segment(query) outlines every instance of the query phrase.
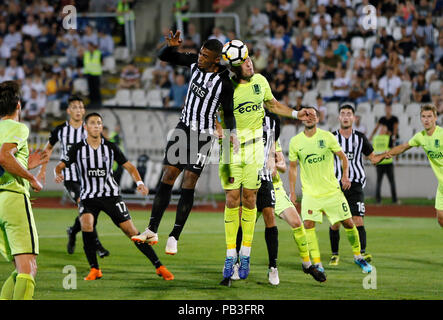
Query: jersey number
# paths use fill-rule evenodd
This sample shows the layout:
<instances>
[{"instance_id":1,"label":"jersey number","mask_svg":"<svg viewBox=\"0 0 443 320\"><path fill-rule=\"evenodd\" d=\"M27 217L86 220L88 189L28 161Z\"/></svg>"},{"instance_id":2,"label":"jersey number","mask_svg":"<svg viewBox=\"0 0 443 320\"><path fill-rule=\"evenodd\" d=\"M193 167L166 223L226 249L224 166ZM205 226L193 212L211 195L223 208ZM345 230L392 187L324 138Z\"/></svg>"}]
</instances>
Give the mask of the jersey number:
<instances>
[{"instance_id":1,"label":"jersey number","mask_svg":"<svg viewBox=\"0 0 443 320\"><path fill-rule=\"evenodd\" d=\"M365 204L362 202L357 202L358 210L360 212L365 213Z\"/></svg>"},{"instance_id":2,"label":"jersey number","mask_svg":"<svg viewBox=\"0 0 443 320\"><path fill-rule=\"evenodd\" d=\"M197 153L197 158L196 165L199 166L203 166L206 160L206 158L207 156L200 153Z\"/></svg>"},{"instance_id":3,"label":"jersey number","mask_svg":"<svg viewBox=\"0 0 443 320\"><path fill-rule=\"evenodd\" d=\"M342 207L344 212L348 212L348 207L346 202L344 202L343 204L342 202Z\"/></svg>"},{"instance_id":4,"label":"jersey number","mask_svg":"<svg viewBox=\"0 0 443 320\"><path fill-rule=\"evenodd\" d=\"M117 203L116 204L116 205L121 213L123 213L127 212L127 208L125 203L122 201Z\"/></svg>"}]
</instances>

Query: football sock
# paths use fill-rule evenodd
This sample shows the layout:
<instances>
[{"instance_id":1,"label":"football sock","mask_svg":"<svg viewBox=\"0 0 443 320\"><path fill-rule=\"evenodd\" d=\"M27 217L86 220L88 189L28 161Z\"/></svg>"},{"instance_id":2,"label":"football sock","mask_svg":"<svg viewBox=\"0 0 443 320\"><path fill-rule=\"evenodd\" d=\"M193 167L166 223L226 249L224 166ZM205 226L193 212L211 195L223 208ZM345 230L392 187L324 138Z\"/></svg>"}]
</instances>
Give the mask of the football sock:
<instances>
[{"instance_id":1,"label":"football sock","mask_svg":"<svg viewBox=\"0 0 443 320\"><path fill-rule=\"evenodd\" d=\"M96 252L96 237L94 233L95 232L88 232L82 231L82 234L84 246L84 251L89 264L91 268L94 268L99 269L99 267Z\"/></svg>"},{"instance_id":2,"label":"football sock","mask_svg":"<svg viewBox=\"0 0 443 320\"><path fill-rule=\"evenodd\" d=\"M35 283L34 279L32 275L23 273L19 273L18 275L17 273L15 284L13 296L13 300L32 300L34 292L35 284Z\"/></svg>"},{"instance_id":3,"label":"football sock","mask_svg":"<svg viewBox=\"0 0 443 320\"><path fill-rule=\"evenodd\" d=\"M8 278L7 278L2 287L0 295L0 300L12 300L13 298L14 290L16 279L16 278L18 274L16 270L14 270Z\"/></svg>"},{"instance_id":4,"label":"football sock","mask_svg":"<svg viewBox=\"0 0 443 320\"><path fill-rule=\"evenodd\" d=\"M269 263L269 268L273 267L275 268L277 267L278 245L278 230L277 226L273 226L275 227L265 228L265 239L267 247Z\"/></svg>"},{"instance_id":5,"label":"football sock","mask_svg":"<svg viewBox=\"0 0 443 320\"><path fill-rule=\"evenodd\" d=\"M134 242L135 246L148 258L155 267L155 268L159 268L162 264L159 259L151 245L150 245L146 243L142 243Z\"/></svg>"},{"instance_id":6,"label":"football sock","mask_svg":"<svg viewBox=\"0 0 443 320\"><path fill-rule=\"evenodd\" d=\"M172 232L168 235L173 237L177 240L179 240L179 237L182 231L192 209L194 200L194 189L181 189L181 196L178 203L177 207L175 223Z\"/></svg>"},{"instance_id":7,"label":"football sock","mask_svg":"<svg viewBox=\"0 0 443 320\"><path fill-rule=\"evenodd\" d=\"M299 250L299 253L305 266L309 266L311 264L310 261L309 250L306 232L303 226L299 226L301 227L291 229L293 232L293 236Z\"/></svg>"},{"instance_id":8,"label":"football sock","mask_svg":"<svg viewBox=\"0 0 443 320\"><path fill-rule=\"evenodd\" d=\"M232 249L236 250L236 244L237 234L239 226L239 207L235 208L229 208L225 206L224 215L225 233L227 249ZM233 256L235 255L231 255L229 256Z\"/></svg>"},{"instance_id":9,"label":"football sock","mask_svg":"<svg viewBox=\"0 0 443 320\"><path fill-rule=\"evenodd\" d=\"M81 231L81 226L79 218L79 216L77 216L74 222L74 225L70 228L72 228L72 232L74 236L75 235L79 232Z\"/></svg>"},{"instance_id":10,"label":"football sock","mask_svg":"<svg viewBox=\"0 0 443 320\"><path fill-rule=\"evenodd\" d=\"M363 254L365 253L366 245L366 234L365 227L363 226L358 226L357 228L359 235L361 250L360 252Z\"/></svg>"},{"instance_id":11,"label":"football sock","mask_svg":"<svg viewBox=\"0 0 443 320\"><path fill-rule=\"evenodd\" d=\"M331 228L329 228L329 233L331 249L332 255L338 255L339 253L339 247L340 235L339 228L338 230L334 230Z\"/></svg>"},{"instance_id":12,"label":"football sock","mask_svg":"<svg viewBox=\"0 0 443 320\"><path fill-rule=\"evenodd\" d=\"M156 194L153 204L149 225L149 228L152 232L157 233L158 228L163 215L170 202L172 190L173 185L166 184L161 182Z\"/></svg>"},{"instance_id":13,"label":"football sock","mask_svg":"<svg viewBox=\"0 0 443 320\"><path fill-rule=\"evenodd\" d=\"M349 229L345 228L346 233L349 243L351 244L353 253L355 258L361 257L360 251L361 249L360 245L359 234L357 229L354 224L354 227Z\"/></svg>"},{"instance_id":14,"label":"football sock","mask_svg":"<svg viewBox=\"0 0 443 320\"><path fill-rule=\"evenodd\" d=\"M305 229L309 253L311 257L313 263L316 264L321 263L319 246L317 237L315 227L310 229Z\"/></svg>"},{"instance_id":15,"label":"football sock","mask_svg":"<svg viewBox=\"0 0 443 320\"><path fill-rule=\"evenodd\" d=\"M242 247L252 247L252 244L255 226L256 216L257 210L256 206L254 209L249 209L243 206L242 207L241 225L242 227Z\"/></svg>"}]
</instances>

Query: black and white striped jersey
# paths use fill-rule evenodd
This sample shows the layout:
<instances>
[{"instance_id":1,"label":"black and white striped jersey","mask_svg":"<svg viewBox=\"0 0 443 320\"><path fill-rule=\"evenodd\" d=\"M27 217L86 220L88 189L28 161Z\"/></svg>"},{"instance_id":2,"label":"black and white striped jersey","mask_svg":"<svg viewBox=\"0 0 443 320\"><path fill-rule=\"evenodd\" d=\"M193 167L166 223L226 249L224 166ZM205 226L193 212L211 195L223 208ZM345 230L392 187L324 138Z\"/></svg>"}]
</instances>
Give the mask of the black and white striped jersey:
<instances>
[{"instance_id":1,"label":"black and white striped jersey","mask_svg":"<svg viewBox=\"0 0 443 320\"><path fill-rule=\"evenodd\" d=\"M213 134L215 127L215 119L217 110L222 106L223 110L225 123L228 129L235 129L235 120L233 112L233 94L234 90L233 85L229 77L229 70L223 66L219 65L219 72L206 72L198 67L198 55L189 53L178 53L175 47L166 47L159 55L160 59L176 65L180 65L190 67L191 71L191 76L187 93L183 106L182 113L180 119L185 125L195 131Z\"/></svg>"},{"instance_id":2,"label":"black and white striped jersey","mask_svg":"<svg viewBox=\"0 0 443 320\"><path fill-rule=\"evenodd\" d=\"M263 132L264 154L264 162L263 167L260 172L261 180L272 181L272 172L267 168L267 164L271 153L272 147L275 143L279 137L280 129L280 121L277 115L271 113L266 110L265 118L264 116L263 121Z\"/></svg>"},{"instance_id":3,"label":"black and white striped jersey","mask_svg":"<svg viewBox=\"0 0 443 320\"><path fill-rule=\"evenodd\" d=\"M353 130L349 138L346 138L340 134L339 130L332 132L336 137L340 146L341 146L348 159L349 167L349 181L359 183L364 187L366 183L366 175L363 163L363 155L368 156L372 153L374 149L365 135L359 131ZM342 177L342 169L341 162L338 156L335 156L334 164L336 177L340 181Z\"/></svg>"},{"instance_id":4,"label":"black and white striped jersey","mask_svg":"<svg viewBox=\"0 0 443 320\"><path fill-rule=\"evenodd\" d=\"M76 129L70 125L68 121L58 126L50 133L49 142L51 146L55 146L56 142L60 142L60 160L64 159L71 147L87 137L87 133L83 126L83 125ZM65 181L69 181L78 182L79 180L77 170L74 164L65 168L63 172L64 177Z\"/></svg>"},{"instance_id":5,"label":"black and white striped jersey","mask_svg":"<svg viewBox=\"0 0 443 320\"><path fill-rule=\"evenodd\" d=\"M102 137L101 143L96 150L86 142L88 141L85 139L71 147L67 155L62 161L68 166L75 164L78 170L81 188L80 199L116 196L120 195L119 187L114 179L112 167L115 160L120 166L128 161L117 145L103 138Z\"/></svg>"}]
</instances>

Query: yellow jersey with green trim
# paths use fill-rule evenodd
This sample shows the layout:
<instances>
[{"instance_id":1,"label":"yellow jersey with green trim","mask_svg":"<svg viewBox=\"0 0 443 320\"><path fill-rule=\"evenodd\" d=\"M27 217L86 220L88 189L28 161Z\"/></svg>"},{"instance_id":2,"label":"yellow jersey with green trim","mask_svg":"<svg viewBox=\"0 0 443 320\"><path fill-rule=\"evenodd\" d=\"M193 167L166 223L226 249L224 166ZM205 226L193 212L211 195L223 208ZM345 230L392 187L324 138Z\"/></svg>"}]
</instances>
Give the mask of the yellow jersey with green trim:
<instances>
[{"instance_id":1,"label":"yellow jersey with green trim","mask_svg":"<svg viewBox=\"0 0 443 320\"><path fill-rule=\"evenodd\" d=\"M263 135L263 119L265 115L263 102L271 100L274 98L269 84L266 78L260 74L254 74L248 83L237 83L236 81L232 80L234 88L234 114L236 122L237 137L241 144L254 139L261 138ZM222 123L224 129L225 128L224 123Z\"/></svg>"},{"instance_id":2,"label":"yellow jersey with green trim","mask_svg":"<svg viewBox=\"0 0 443 320\"><path fill-rule=\"evenodd\" d=\"M13 155L16 159L24 168L28 169L28 162L29 152L27 140L29 135L29 129L25 124L9 119L0 121L0 149L3 144L8 143L16 144L18 151ZM0 190L6 190L24 194L29 197L29 181L6 171L0 165Z\"/></svg>"},{"instance_id":3,"label":"yellow jersey with green trim","mask_svg":"<svg viewBox=\"0 0 443 320\"><path fill-rule=\"evenodd\" d=\"M283 185L283 183L278 171L277 169L277 172L275 176L273 178L273 184L274 188L282 187ZM282 149L280 144L280 140L278 139L276 142L275 148L275 152L282 152Z\"/></svg>"},{"instance_id":4,"label":"yellow jersey with green trim","mask_svg":"<svg viewBox=\"0 0 443 320\"><path fill-rule=\"evenodd\" d=\"M289 161L298 161L300 168L300 175L302 186L302 192L312 197L323 197L331 195L341 191L339 183L335 175L334 164L334 153L342 150L337 140L331 132L317 128L315 133L312 137L308 137L302 132L291 138L289 146Z\"/></svg>"},{"instance_id":5,"label":"yellow jersey with green trim","mask_svg":"<svg viewBox=\"0 0 443 320\"><path fill-rule=\"evenodd\" d=\"M417 133L409 140L408 144L412 147L422 147L426 154L429 160L431 167L433 170L439 183L438 189L443 193L443 130L440 126L436 126L435 130L431 136L428 135L425 130Z\"/></svg>"}]
</instances>

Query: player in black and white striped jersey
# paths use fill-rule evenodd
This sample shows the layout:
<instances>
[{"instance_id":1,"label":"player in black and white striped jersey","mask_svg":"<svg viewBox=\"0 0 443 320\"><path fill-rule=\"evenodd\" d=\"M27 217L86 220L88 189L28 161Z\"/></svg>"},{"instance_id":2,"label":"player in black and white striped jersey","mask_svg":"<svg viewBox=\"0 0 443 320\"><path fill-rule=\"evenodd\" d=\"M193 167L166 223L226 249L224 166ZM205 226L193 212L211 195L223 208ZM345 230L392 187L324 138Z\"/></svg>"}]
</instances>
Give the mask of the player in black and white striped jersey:
<instances>
[{"instance_id":1,"label":"player in black and white striped jersey","mask_svg":"<svg viewBox=\"0 0 443 320\"><path fill-rule=\"evenodd\" d=\"M102 273L99 267L96 254L93 230L100 211L104 211L111 219L129 238L140 234L133 224L128 210L121 197L119 187L114 178L112 169L114 161L127 170L137 185L137 191L145 196L150 192L144 184L137 169L125 156L117 145L103 138L102 134L103 128L102 117L97 113L90 113L85 118L84 126L88 134L87 138L72 146L65 157L55 168L56 177L55 182L60 183L64 180L63 172L65 168L75 164L80 178L80 194L79 213L85 253L91 269L85 280L95 280L102 277ZM167 280L173 280L173 276L162 264L152 247L146 243L135 243L136 247L148 258L155 267L157 274Z\"/></svg>"},{"instance_id":2,"label":"player in black and white striped jersey","mask_svg":"<svg viewBox=\"0 0 443 320\"><path fill-rule=\"evenodd\" d=\"M81 97L73 94L68 100L68 105L67 112L69 116L68 120L54 129L50 134L49 140L45 147L43 152L47 154L48 161L58 141L60 144L60 159L64 159L71 147L87 137L87 133L83 126L83 119L85 115L85 109L83 101ZM74 164L64 169L63 173L64 177L64 186L71 199L77 206L80 200L80 181L77 170ZM77 216L73 225L67 229L68 237L67 250L69 254L74 254L77 233L81 231L79 217ZM103 247L94 228L97 247L97 252L101 258L110 255L109 251ZM46 168L47 162L41 168L38 177L39 181L45 182Z\"/></svg>"},{"instance_id":3,"label":"player in black and white striped jersey","mask_svg":"<svg viewBox=\"0 0 443 320\"><path fill-rule=\"evenodd\" d=\"M365 210L363 189L366 183L366 175L363 162L363 155L367 157L374 165L384 159L384 154L376 155L371 144L365 135L358 131L353 129L355 110L353 105L345 104L339 107L339 115L340 129L333 132L348 159L349 167L349 171L348 175L351 182L351 187L347 190L342 190L348 202L351 212L353 221L356 226L359 233L361 249L361 253L367 262L372 261L372 255L365 253L366 245L366 231L364 225L364 220ZM329 228L332 255L329 265L338 265L339 261L339 242L340 238L339 233L340 224L335 224ZM335 156L334 166L337 179L341 182L342 174L342 167L339 159Z\"/></svg>"},{"instance_id":4,"label":"player in black and white striped jersey","mask_svg":"<svg viewBox=\"0 0 443 320\"><path fill-rule=\"evenodd\" d=\"M175 65L185 66L191 68L191 77L180 120L167 143L164 160L164 169L160 185L156 193L148 228L139 236L133 237L133 241L140 242L157 243L158 239L157 231L163 215L170 202L172 188L179 174L184 171L183 182L181 188L181 196L177 206L175 223L167 242L165 252L172 255L177 254L177 242L189 215L193 205L195 186L210 154L214 138L216 112L222 108L226 127L231 130L231 140L237 150L238 146L235 131L235 121L233 109L233 95L234 89L229 76L229 70L220 64L221 55L223 44L216 39L207 40L202 46L198 54L182 53L176 51L181 42L179 30L174 34L170 31L166 46L159 55L160 59Z\"/></svg>"}]
</instances>

